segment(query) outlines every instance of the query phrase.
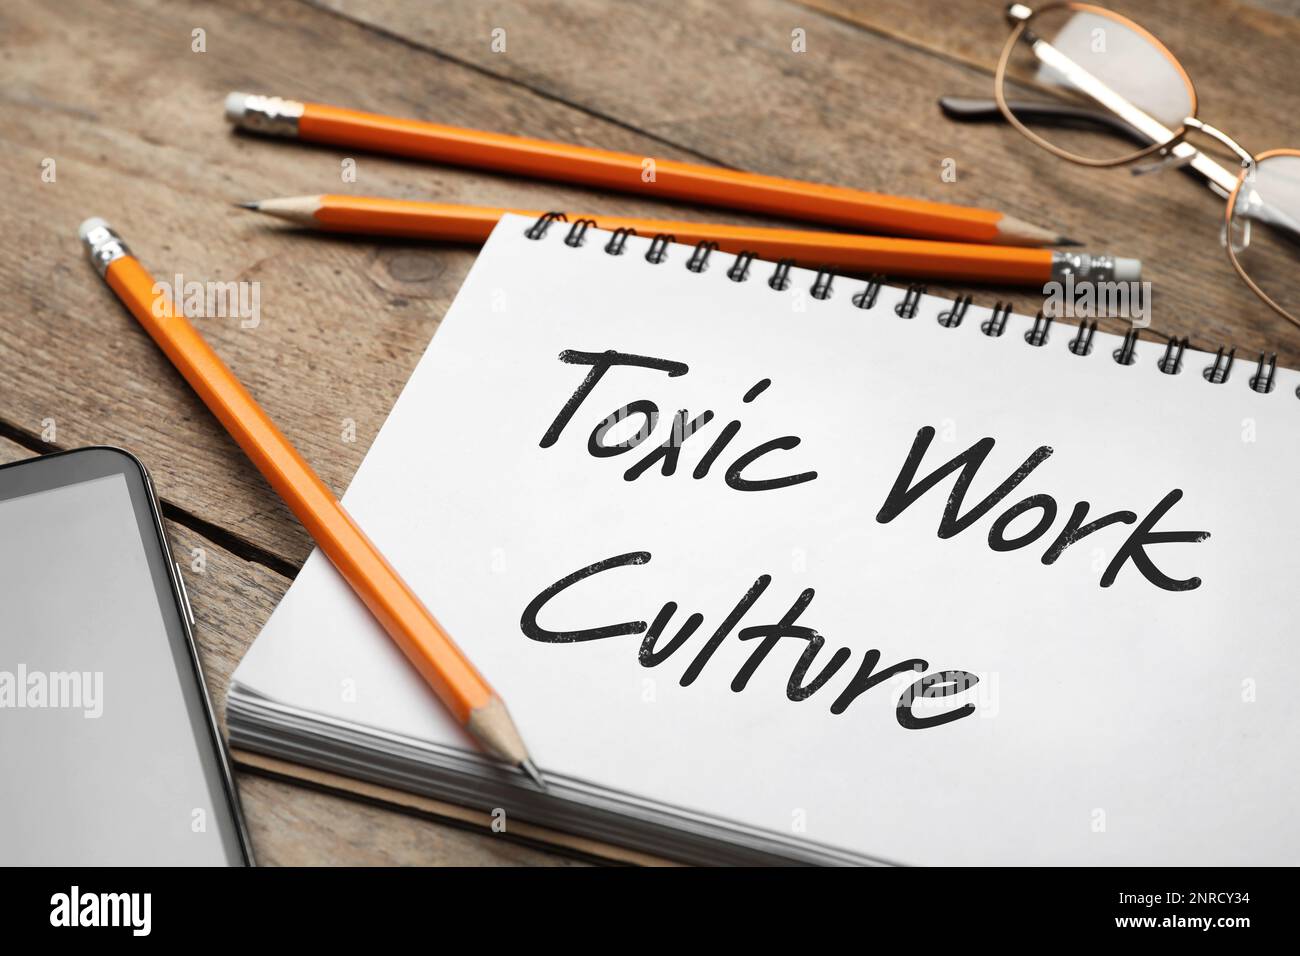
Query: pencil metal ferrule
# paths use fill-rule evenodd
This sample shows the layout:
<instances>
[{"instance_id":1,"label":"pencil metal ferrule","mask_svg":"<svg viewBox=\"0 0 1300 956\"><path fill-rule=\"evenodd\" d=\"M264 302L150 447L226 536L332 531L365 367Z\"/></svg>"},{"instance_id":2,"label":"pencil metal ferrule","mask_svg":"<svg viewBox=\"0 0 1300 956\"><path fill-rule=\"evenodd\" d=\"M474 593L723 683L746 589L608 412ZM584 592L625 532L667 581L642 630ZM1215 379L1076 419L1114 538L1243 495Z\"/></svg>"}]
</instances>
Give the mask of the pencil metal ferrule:
<instances>
[{"instance_id":1,"label":"pencil metal ferrule","mask_svg":"<svg viewBox=\"0 0 1300 956\"><path fill-rule=\"evenodd\" d=\"M101 276L105 275L110 264L117 260L131 255L130 250L121 238L104 219L92 218L84 221L79 228L79 235L86 247L89 260Z\"/></svg>"},{"instance_id":2,"label":"pencil metal ferrule","mask_svg":"<svg viewBox=\"0 0 1300 956\"><path fill-rule=\"evenodd\" d=\"M1141 263L1135 259L1105 255L1055 251L1053 255L1051 272L1053 280L1064 281L1068 275L1078 281L1106 282L1115 281L1136 281L1140 275Z\"/></svg>"},{"instance_id":3,"label":"pencil metal ferrule","mask_svg":"<svg viewBox=\"0 0 1300 956\"><path fill-rule=\"evenodd\" d=\"M279 97L234 92L226 98L225 111L227 120L237 127L264 134L295 138L299 135L299 121L304 112L304 103Z\"/></svg>"}]
</instances>

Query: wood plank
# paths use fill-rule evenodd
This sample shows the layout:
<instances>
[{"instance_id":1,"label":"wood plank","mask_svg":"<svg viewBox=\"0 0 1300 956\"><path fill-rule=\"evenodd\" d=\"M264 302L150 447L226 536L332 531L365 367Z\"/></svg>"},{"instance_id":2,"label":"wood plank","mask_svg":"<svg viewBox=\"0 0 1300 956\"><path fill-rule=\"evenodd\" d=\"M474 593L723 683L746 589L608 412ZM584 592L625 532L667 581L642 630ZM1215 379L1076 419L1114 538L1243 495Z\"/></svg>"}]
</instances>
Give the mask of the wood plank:
<instances>
[{"instance_id":1,"label":"wood plank","mask_svg":"<svg viewBox=\"0 0 1300 956\"><path fill-rule=\"evenodd\" d=\"M1300 17L1300 0L1249 0L1250 5L1281 15L1293 17Z\"/></svg>"},{"instance_id":2,"label":"wood plank","mask_svg":"<svg viewBox=\"0 0 1300 956\"><path fill-rule=\"evenodd\" d=\"M1275 347L1285 364L1300 365L1300 330L1272 314L1240 282L1216 240L1223 202L1174 173L1135 179L1125 171L1081 168L1054 158L1001 126L958 126L943 119L934 104L940 93L991 93L991 67L1007 34L999 5L975 0L814 0L804 7L781 0L744 0L726 5L697 0L614 5L595 0L479 4L469 0L442 3L437 19L397 0L317 0L344 15L603 116L615 116L661 138L735 166L1002 209L1039 223L1057 225L1095 250L1141 257L1155 289L1154 328L1209 346L1225 340L1251 350ZM1289 119L1300 105L1300 90L1290 76L1300 28L1295 22L1252 6L1211 0L1163 0L1153 4L1118 4L1167 36L1198 80L1206 118L1222 117L1244 141L1264 147L1289 141ZM1024 311L1035 312L1042 296L994 290ZM949 157L957 162L958 182L942 182L940 165ZM493 29L505 29L506 52L494 54L489 43ZM793 29L806 30L807 53L791 52ZM440 118L441 108L420 114Z\"/></svg>"},{"instance_id":3,"label":"wood plank","mask_svg":"<svg viewBox=\"0 0 1300 956\"><path fill-rule=\"evenodd\" d=\"M492 866L583 866L580 861L522 843L508 836L493 836L480 829L469 830L350 798L242 771L236 775L258 866Z\"/></svg>"},{"instance_id":4,"label":"wood plank","mask_svg":"<svg viewBox=\"0 0 1300 956\"><path fill-rule=\"evenodd\" d=\"M229 90L269 91L412 114L436 103L446 119L644 151L648 138L306 6L243 0L229 4L70 1L53 17L43 4L26 0L0 6L0 57L7 69L0 101L0 174L12 185L0 210L0 226L22 239L22 253L0 261L0 291L6 304L0 344L0 424L31 441L53 423L56 449L111 442L135 451L153 471L162 498L231 534L229 545L263 550L297 567L311 548L304 532L90 268L76 238L77 223L91 214L109 217L159 280L260 282L261 324L249 330L233 319L198 319L204 334L335 492L342 493L474 258L473 248L409 242L356 241L300 234L230 204L250 197L340 191L541 208L596 208L636 215L667 206L588 192L231 134L220 107ZM192 28L206 29L207 53L190 53ZM357 182L340 179L345 157L357 160ZM55 182L40 181L45 159L55 160ZM328 49L331 69L320 68L323 49ZM343 437L351 421L356 441Z\"/></svg>"},{"instance_id":5,"label":"wood plank","mask_svg":"<svg viewBox=\"0 0 1300 956\"><path fill-rule=\"evenodd\" d=\"M331 792L373 801L383 806L437 818L440 822L458 821L479 832L491 832L494 822L490 812L439 800L411 792L249 751L235 750L232 755L240 768L261 770L295 782L304 782ZM543 846L559 855L565 853L577 854L581 859L637 866L680 866L674 861L576 834L553 830L506 816L507 831L514 840L526 840Z\"/></svg>"},{"instance_id":6,"label":"wood plank","mask_svg":"<svg viewBox=\"0 0 1300 956\"><path fill-rule=\"evenodd\" d=\"M572 859L488 831L435 821L429 813L403 812L236 770L236 778L257 861L264 865L573 865ZM183 568L196 622L195 630L205 681L224 735L225 729L225 699L232 671L288 586L289 580L255 563L243 560L180 524L168 520L167 527L174 555ZM29 450L0 437L0 464L31 457Z\"/></svg>"}]
</instances>

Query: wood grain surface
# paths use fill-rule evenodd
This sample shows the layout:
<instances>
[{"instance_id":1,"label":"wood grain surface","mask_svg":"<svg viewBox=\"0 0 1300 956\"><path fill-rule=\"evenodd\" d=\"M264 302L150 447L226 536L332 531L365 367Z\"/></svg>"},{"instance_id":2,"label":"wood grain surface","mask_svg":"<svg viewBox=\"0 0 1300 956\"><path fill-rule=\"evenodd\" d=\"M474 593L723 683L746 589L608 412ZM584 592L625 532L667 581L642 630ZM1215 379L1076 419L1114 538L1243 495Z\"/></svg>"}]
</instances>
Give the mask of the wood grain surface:
<instances>
[{"instance_id":1,"label":"wood grain surface","mask_svg":"<svg viewBox=\"0 0 1300 956\"><path fill-rule=\"evenodd\" d=\"M206 569L188 575L209 688L220 703L230 673L311 549L308 537L83 259L75 228L88 215L108 217L158 279L256 281L261 295L261 324L244 329L237 318L200 319L202 331L335 492L342 494L474 258L472 248L401 241L362 241L300 233L237 209L233 202L274 196L337 192L703 220L758 221L755 217L230 133L221 113L227 91L265 92L381 112L996 208L1073 235L1090 250L1140 257L1155 288L1152 334L1189 335L1195 345L1277 350L1283 365L1300 366L1300 331L1270 314L1237 280L1218 242L1222 202L1184 175L1084 169L1053 158L1001 125L954 125L934 105L940 94L991 95L992 67L1007 32L998 0L767 0L644 2L317 0L235 0L225 3L67 0L11 0L0 6L0 174L7 186L0 221L10 241L0 268L0 459L96 443L121 444L146 461L163 500L178 558L202 547ZM1300 27L1293 0L1158 0L1112 4L1162 37L1187 66L1200 93L1201 115L1255 150L1294 145ZM274 863L565 863L565 859L514 842L257 775L239 774L259 860ZM1042 299L1021 289L965 289L1032 313ZM790 49L795 29L806 31L806 53ZM356 161L356 182L342 181L345 159ZM944 160L956 162L956 182L943 181ZM192 51L194 30L204 30L205 52ZM493 52L493 30L504 30L505 51Z\"/></svg>"}]
</instances>

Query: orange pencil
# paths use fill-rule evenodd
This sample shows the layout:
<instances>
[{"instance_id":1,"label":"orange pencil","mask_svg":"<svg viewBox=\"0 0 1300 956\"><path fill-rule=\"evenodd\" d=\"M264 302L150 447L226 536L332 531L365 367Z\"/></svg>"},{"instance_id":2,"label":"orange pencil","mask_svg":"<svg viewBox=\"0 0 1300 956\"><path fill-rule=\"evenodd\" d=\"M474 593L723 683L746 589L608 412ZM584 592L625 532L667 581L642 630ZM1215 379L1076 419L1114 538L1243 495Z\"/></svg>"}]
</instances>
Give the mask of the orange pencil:
<instances>
[{"instance_id":1,"label":"orange pencil","mask_svg":"<svg viewBox=\"0 0 1300 956\"><path fill-rule=\"evenodd\" d=\"M500 698L228 368L172 303L155 295L155 281L103 219L87 219L78 231L97 270L306 528L314 540L456 718L491 753L522 768L539 786L545 786Z\"/></svg>"},{"instance_id":2,"label":"orange pencil","mask_svg":"<svg viewBox=\"0 0 1300 956\"><path fill-rule=\"evenodd\" d=\"M1036 246L1074 244L1058 234L996 211L895 196L821 184L406 119L260 95L230 93L225 105L227 119L240 128L267 134L570 183L575 183L834 225L858 231L966 242Z\"/></svg>"},{"instance_id":3,"label":"orange pencil","mask_svg":"<svg viewBox=\"0 0 1300 956\"><path fill-rule=\"evenodd\" d=\"M804 266L865 274L877 272L900 276L1038 286L1072 272L1076 280L1137 279L1141 268L1138 260L1020 247L854 235L850 234L631 218L570 212L566 217L573 223L583 220L605 230L632 229L643 236L670 235L682 243L714 242L721 251L735 253L745 251L764 259L789 258ZM298 224L331 231L477 243L484 241L502 215L509 212L536 218L540 211L444 204L340 195L320 195L263 200L242 205Z\"/></svg>"}]
</instances>

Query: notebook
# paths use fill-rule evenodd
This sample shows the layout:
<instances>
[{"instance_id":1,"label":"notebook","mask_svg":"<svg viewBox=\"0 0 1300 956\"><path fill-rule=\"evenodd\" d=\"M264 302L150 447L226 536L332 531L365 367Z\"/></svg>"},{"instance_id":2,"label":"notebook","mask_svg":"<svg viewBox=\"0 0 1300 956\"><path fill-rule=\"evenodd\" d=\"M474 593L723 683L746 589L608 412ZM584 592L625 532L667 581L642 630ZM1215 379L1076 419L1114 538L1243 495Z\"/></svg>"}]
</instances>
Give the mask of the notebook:
<instances>
[{"instance_id":1,"label":"notebook","mask_svg":"<svg viewBox=\"0 0 1300 956\"><path fill-rule=\"evenodd\" d=\"M1300 826L1290 804L1300 782L1300 715L1289 682L1296 665L1300 374L1192 351L900 289L637 237L507 215L493 233L347 491L345 505L506 700L550 786L548 793L479 753L320 552L313 553L232 678L227 717L233 746L682 861L937 864L1284 864L1300 859Z\"/></svg>"}]
</instances>

